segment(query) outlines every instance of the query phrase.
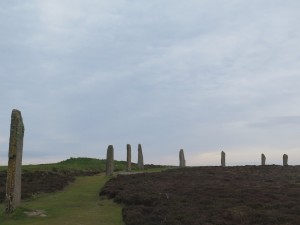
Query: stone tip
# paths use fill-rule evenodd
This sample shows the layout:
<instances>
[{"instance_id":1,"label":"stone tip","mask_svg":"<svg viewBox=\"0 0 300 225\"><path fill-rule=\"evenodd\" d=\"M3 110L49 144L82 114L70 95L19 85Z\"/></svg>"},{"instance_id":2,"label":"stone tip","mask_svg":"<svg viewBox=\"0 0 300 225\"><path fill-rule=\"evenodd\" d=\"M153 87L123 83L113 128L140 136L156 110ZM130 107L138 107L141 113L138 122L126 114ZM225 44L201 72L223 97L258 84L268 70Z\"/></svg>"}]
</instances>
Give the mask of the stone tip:
<instances>
[{"instance_id":1,"label":"stone tip","mask_svg":"<svg viewBox=\"0 0 300 225\"><path fill-rule=\"evenodd\" d=\"M16 109L13 109L12 112L19 112L20 114L20 110Z\"/></svg>"},{"instance_id":2,"label":"stone tip","mask_svg":"<svg viewBox=\"0 0 300 225\"><path fill-rule=\"evenodd\" d=\"M13 109L12 111L12 115L16 115L22 117L21 115L21 111L16 109Z\"/></svg>"},{"instance_id":3,"label":"stone tip","mask_svg":"<svg viewBox=\"0 0 300 225\"><path fill-rule=\"evenodd\" d=\"M20 121L18 122L18 126L21 126L22 128L22 130L23 134L25 130L23 120L21 113L22 112L16 109L13 109L11 115L11 121L16 120Z\"/></svg>"}]
</instances>

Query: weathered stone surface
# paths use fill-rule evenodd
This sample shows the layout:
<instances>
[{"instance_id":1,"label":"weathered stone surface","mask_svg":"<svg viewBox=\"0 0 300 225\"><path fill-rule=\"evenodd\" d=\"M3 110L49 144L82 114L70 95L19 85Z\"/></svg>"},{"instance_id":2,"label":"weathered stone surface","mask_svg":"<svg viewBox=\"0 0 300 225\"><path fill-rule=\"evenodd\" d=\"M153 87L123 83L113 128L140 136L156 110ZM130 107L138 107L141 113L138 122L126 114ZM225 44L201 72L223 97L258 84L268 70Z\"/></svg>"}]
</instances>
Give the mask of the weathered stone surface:
<instances>
[{"instance_id":1,"label":"weathered stone surface","mask_svg":"<svg viewBox=\"0 0 300 225\"><path fill-rule=\"evenodd\" d=\"M9 156L7 173L6 192L5 204L6 204L5 209L6 213L11 213L20 205L21 199L21 185L22 163L23 144L24 130L24 126L22 116L20 111L13 109L11 116L10 138L9 145Z\"/></svg>"},{"instance_id":2,"label":"weathered stone surface","mask_svg":"<svg viewBox=\"0 0 300 225\"><path fill-rule=\"evenodd\" d=\"M131 170L131 145L129 144L127 144L127 171L130 172Z\"/></svg>"},{"instance_id":3,"label":"weathered stone surface","mask_svg":"<svg viewBox=\"0 0 300 225\"><path fill-rule=\"evenodd\" d=\"M112 176L114 171L114 150L113 145L109 145L107 150L106 165L106 176Z\"/></svg>"},{"instance_id":4,"label":"weathered stone surface","mask_svg":"<svg viewBox=\"0 0 300 225\"><path fill-rule=\"evenodd\" d=\"M261 154L261 165L265 165L266 159L265 155L263 154Z\"/></svg>"},{"instance_id":5,"label":"weathered stone surface","mask_svg":"<svg viewBox=\"0 0 300 225\"><path fill-rule=\"evenodd\" d=\"M138 168L140 169L144 169L144 167L143 154L141 144L139 144L138 147Z\"/></svg>"},{"instance_id":6,"label":"weathered stone surface","mask_svg":"<svg viewBox=\"0 0 300 225\"><path fill-rule=\"evenodd\" d=\"M185 167L186 165L184 153L184 151L182 148L179 152L179 166L181 167Z\"/></svg>"},{"instance_id":7,"label":"weathered stone surface","mask_svg":"<svg viewBox=\"0 0 300 225\"><path fill-rule=\"evenodd\" d=\"M223 150L221 153L221 166L224 167L226 166L225 157L225 153Z\"/></svg>"},{"instance_id":8,"label":"weathered stone surface","mask_svg":"<svg viewBox=\"0 0 300 225\"><path fill-rule=\"evenodd\" d=\"M289 155L285 154L283 156L283 166L288 166L288 156Z\"/></svg>"}]
</instances>

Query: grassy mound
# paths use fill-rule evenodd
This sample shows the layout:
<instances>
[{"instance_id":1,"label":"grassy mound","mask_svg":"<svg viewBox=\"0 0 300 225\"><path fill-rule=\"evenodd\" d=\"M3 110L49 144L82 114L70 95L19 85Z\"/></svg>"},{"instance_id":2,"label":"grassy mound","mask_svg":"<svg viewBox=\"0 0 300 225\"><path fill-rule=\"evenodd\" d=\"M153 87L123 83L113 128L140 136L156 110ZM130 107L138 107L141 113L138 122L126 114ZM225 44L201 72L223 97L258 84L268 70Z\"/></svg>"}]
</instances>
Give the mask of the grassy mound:
<instances>
[{"instance_id":1,"label":"grassy mound","mask_svg":"<svg viewBox=\"0 0 300 225\"><path fill-rule=\"evenodd\" d=\"M34 171L38 170L49 171L49 170L56 171L73 171L90 172L94 172L98 173L106 171L105 170L105 166L106 160L102 159L88 158L74 158L70 157L72 158L56 163L50 164L28 165L23 166L23 171ZM126 166L126 162L124 161L115 161L115 171L125 170ZM137 168L133 163L133 169Z\"/></svg>"},{"instance_id":2,"label":"grassy mound","mask_svg":"<svg viewBox=\"0 0 300 225\"><path fill-rule=\"evenodd\" d=\"M88 158L83 157L75 158L74 158L70 157L72 158L57 163L45 164L27 165L23 165L22 167L22 171L24 172L45 171L50 171L61 172L65 171L72 172L70 171L77 172L93 172L97 173L104 172L105 170L105 166L106 160L102 159ZM115 166L115 171L119 171L127 169L126 168L126 162L124 161L118 161L114 160ZM7 167L8 166L0 166L0 171L6 171ZM135 170L137 169L137 165L134 163L132 163L132 169Z\"/></svg>"}]
</instances>

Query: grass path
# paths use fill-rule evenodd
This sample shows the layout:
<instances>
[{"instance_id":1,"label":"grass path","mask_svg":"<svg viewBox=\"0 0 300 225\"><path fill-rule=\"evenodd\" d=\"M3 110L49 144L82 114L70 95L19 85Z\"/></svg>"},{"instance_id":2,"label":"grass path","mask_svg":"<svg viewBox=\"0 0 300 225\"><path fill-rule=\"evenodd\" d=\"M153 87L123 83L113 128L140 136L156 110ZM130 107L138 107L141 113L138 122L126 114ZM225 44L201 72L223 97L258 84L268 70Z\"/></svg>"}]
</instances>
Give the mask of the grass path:
<instances>
[{"instance_id":1,"label":"grass path","mask_svg":"<svg viewBox=\"0 0 300 225\"><path fill-rule=\"evenodd\" d=\"M77 178L75 182L62 191L50 194L43 194L33 199L27 200L22 202L21 206L14 215L9 217L0 215L0 224L5 225L51 225L123 225L121 213L122 208L110 200L104 199L100 199L98 195L100 189L108 179L103 175L96 175L98 176L81 177ZM44 210L47 215L46 217L27 217L24 213L24 211L32 211L34 210ZM0 207L1 213L3 210L3 203Z\"/></svg>"}]
</instances>

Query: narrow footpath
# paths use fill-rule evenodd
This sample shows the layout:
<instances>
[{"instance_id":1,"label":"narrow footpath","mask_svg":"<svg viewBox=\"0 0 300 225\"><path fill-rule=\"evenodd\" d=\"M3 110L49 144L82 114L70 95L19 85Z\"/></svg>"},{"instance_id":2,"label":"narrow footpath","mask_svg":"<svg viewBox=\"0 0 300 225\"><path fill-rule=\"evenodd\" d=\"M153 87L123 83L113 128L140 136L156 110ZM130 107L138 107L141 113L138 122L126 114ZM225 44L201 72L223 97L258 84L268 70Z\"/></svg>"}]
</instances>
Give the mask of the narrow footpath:
<instances>
[{"instance_id":1,"label":"narrow footpath","mask_svg":"<svg viewBox=\"0 0 300 225\"><path fill-rule=\"evenodd\" d=\"M102 174L101 175L82 177L78 177L75 182L62 191L49 194L40 194L22 202L21 206L13 216L9 217L0 214L0 224L3 225L81 225L124 225L121 213L122 209L121 206L116 204L110 200L99 198L99 191L108 179ZM0 208L1 212L3 212L4 207L1 203Z\"/></svg>"}]
</instances>

